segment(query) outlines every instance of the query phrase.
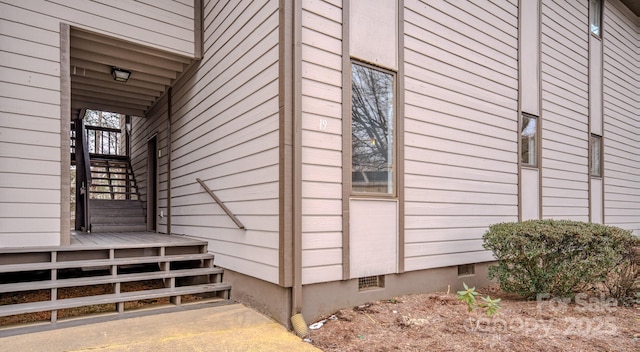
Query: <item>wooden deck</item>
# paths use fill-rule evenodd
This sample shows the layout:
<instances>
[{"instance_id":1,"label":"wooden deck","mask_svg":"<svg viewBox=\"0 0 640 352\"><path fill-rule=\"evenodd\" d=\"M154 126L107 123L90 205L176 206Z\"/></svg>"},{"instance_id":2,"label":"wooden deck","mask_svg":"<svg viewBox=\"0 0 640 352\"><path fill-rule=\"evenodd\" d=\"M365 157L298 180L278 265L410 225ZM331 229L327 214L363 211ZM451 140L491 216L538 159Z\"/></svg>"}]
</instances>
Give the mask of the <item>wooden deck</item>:
<instances>
[{"instance_id":1,"label":"wooden deck","mask_svg":"<svg viewBox=\"0 0 640 352\"><path fill-rule=\"evenodd\" d=\"M50 291L49 300L34 302L16 302L16 304L0 305L0 317L38 312L51 312L51 323L57 323L57 310L104 304L114 304L116 313L125 313L125 302L166 297L174 305L180 305L182 295L211 294L224 299L229 299L230 285L222 282L223 270L213 265L214 257L208 250L206 241L196 240L182 236L140 232L122 233L86 233L72 232L71 245L28 248L0 248L0 294L18 294L22 292L44 290ZM58 291L70 288L104 284L111 285L111 292L95 296L59 297ZM155 280L163 284L163 288L146 289L136 285L134 291L121 290L121 285L136 282L141 283L149 280Z\"/></svg>"},{"instance_id":2,"label":"wooden deck","mask_svg":"<svg viewBox=\"0 0 640 352\"><path fill-rule=\"evenodd\" d=\"M207 242L186 237L179 235L170 235L147 232L98 233L88 233L71 231L71 243L67 246L53 246L31 247L27 248L17 247L0 248L0 253L18 253L29 252L33 253L54 251L58 252L99 249L109 249L140 248L184 246L199 246L206 245Z\"/></svg>"},{"instance_id":3,"label":"wooden deck","mask_svg":"<svg viewBox=\"0 0 640 352\"><path fill-rule=\"evenodd\" d=\"M135 248L153 246L180 246L197 245L205 243L205 242L178 235L170 235L147 232L102 233L94 233L72 232L70 245L74 250L78 247L91 248Z\"/></svg>"}]
</instances>

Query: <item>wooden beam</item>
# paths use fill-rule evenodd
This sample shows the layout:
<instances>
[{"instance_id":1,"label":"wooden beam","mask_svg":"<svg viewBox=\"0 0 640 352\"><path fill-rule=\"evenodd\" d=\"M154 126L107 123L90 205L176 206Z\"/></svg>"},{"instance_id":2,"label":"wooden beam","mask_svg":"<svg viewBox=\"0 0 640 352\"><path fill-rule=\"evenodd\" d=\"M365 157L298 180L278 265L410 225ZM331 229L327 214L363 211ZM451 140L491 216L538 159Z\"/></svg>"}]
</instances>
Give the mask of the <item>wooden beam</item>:
<instances>
[{"instance_id":1,"label":"wooden beam","mask_svg":"<svg viewBox=\"0 0 640 352\"><path fill-rule=\"evenodd\" d=\"M153 48L129 42L124 41L111 37L88 32L74 27L71 31L71 38L81 38L114 46L134 52L138 52L157 57L181 62L188 65L192 60L192 58Z\"/></svg>"},{"instance_id":2,"label":"wooden beam","mask_svg":"<svg viewBox=\"0 0 640 352\"><path fill-rule=\"evenodd\" d=\"M153 89L146 87L140 87L139 85L132 84L127 83L123 84L119 82L115 82L113 79L109 80L104 80L96 81L94 78L80 75L72 75L72 85L79 83L94 86L98 86L102 87L106 89L111 89L135 93L152 96L156 97L156 99L164 93L165 88L162 85L162 89Z\"/></svg>"},{"instance_id":3,"label":"wooden beam","mask_svg":"<svg viewBox=\"0 0 640 352\"><path fill-rule=\"evenodd\" d=\"M89 102L73 100L72 103L72 109L80 109L84 108L94 110L105 111L127 115L143 117L146 115L144 110L133 109L115 105L102 104L94 102Z\"/></svg>"},{"instance_id":4,"label":"wooden beam","mask_svg":"<svg viewBox=\"0 0 640 352\"><path fill-rule=\"evenodd\" d=\"M71 96L74 102L82 102L80 101L89 102L95 102L100 104L109 105L119 106L131 109L137 109L145 111L148 109L149 105L128 103L118 100L105 99L103 96L97 97L94 95L90 95L88 96L75 94Z\"/></svg>"},{"instance_id":5,"label":"wooden beam","mask_svg":"<svg viewBox=\"0 0 640 352\"><path fill-rule=\"evenodd\" d=\"M89 90L85 90L77 88L73 85L71 91L73 97L78 97L82 100L82 97L100 97L100 99L111 100L115 102L119 102L148 107L156 100L152 98L150 99L138 99L130 97L127 93L123 93L118 91L111 91L112 94L106 93L95 94L95 93Z\"/></svg>"},{"instance_id":6,"label":"wooden beam","mask_svg":"<svg viewBox=\"0 0 640 352\"><path fill-rule=\"evenodd\" d=\"M164 85L148 82L137 80L132 74L132 79L125 83L119 82L115 82L110 74L99 73L94 71L86 70L82 70L81 68L77 68L74 73L74 67L71 67L72 80L75 80L76 77L84 77L89 78L93 80L97 80L101 81L100 85L102 85L102 82L107 83L113 84L117 87L138 87L152 90L160 93L161 95L166 89L166 85ZM90 81L85 81L85 83L93 83Z\"/></svg>"},{"instance_id":7,"label":"wooden beam","mask_svg":"<svg viewBox=\"0 0 640 352\"><path fill-rule=\"evenodd\" d=\"M111 75L111 66L94 62L93 62L71 57L71 66L75 68L76 72L81 69L81 70L92 71L108 75L113 79ZM141 72L136 72L135 77L132 76L131 79L139 80L149 82L165 85L169 85L171 81L169 78L148 74Z\"/></svg>"},{"instance_id":8,"label":"wooden beam","mask_svg":"<svg viewBox=\"0 0 640 352\"><path fill-rule=\"evenodd\" d=\"M155 101L158 96L143 94L135 92L105 88L105 87L101 85L97 85L87 84L77 82L73 82L72 89L76 89L78 90L101 94L112 94L116 91L125 96L131 98L140 99L138 100Z\"/></svg>"},{"instance_id":9,"label":"wooden beam","mask_svg":"<svg viewBox=\"0 0 640 352\"><path fill-rule=\"evenodd\" d=\"M140 52L130 50L100 42L87 40L82 38L73 38L71 45L72 51L79 49L81 50L103 54L107 54L112 57L122 57L132 61L142 62L148 65L168 70L181 72L183 68L184 63L171 60L150 55Z\"/></svg>"},{"instance_id":10,"label":"wooden beam","mask_svg":"<svg viewBox=\"0 0 640 352\"><path fill-rule=\"evenodd\" d=\"M90 51L72 48L72 57L82 59L107 65L119 67L136 72L143 72L168 78L174 80L177 76L177 72L170 70L157 67L148 64L144 62L140 62L126 59Z\"/></svg>"}]
</instances>

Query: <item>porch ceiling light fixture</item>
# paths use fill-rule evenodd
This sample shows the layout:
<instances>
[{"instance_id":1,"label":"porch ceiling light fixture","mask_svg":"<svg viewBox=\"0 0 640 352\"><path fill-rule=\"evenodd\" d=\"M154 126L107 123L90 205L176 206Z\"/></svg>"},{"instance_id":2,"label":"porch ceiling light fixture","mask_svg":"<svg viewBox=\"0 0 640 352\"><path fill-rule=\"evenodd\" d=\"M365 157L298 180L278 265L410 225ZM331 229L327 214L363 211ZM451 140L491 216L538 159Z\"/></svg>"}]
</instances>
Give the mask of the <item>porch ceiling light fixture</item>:
<instances>
[{"instance_id":1,"label":"porch ceiling light fixture","mask_svg":"<svg viewBox=\"0 0 640 352\"><path fill-rule=\"evenodd\" d=\"M115 81L122 82L127 82L130 77L131 73L131 71L130 71L115 67L112 67L111 73Z\"/></svg>"}]
</instances>

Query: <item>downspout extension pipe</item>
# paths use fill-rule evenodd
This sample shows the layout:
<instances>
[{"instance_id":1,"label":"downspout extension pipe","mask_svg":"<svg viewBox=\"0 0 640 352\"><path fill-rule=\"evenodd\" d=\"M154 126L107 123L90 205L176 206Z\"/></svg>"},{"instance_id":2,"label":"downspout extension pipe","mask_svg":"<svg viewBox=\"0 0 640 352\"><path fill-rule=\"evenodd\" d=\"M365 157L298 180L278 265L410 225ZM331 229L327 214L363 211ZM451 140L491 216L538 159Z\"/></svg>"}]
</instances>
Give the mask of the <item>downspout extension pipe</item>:
<instances>
[{"instance_id":1,"label":"downspout extension pipe","mask_svg":"<svg viewBox=\"0 0 640 352\"><path fill-rule=\"evenodd\" d=\"M293 328L293 329L297 336L304 338L308 336L309 334L309 330L306 322L303 317L301 313L297 313L291 317L291 321Z\"/></svg>"}]
</instances>

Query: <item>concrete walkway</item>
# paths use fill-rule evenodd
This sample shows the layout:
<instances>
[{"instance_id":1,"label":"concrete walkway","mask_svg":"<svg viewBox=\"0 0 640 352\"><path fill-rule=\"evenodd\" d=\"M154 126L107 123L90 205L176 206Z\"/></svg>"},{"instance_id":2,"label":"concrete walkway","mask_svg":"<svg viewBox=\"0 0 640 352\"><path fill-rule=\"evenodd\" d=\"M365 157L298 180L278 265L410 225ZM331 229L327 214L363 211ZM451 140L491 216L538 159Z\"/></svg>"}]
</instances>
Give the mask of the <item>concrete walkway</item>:
<instances>
[{"instance_id":1,"label":"concrete walkway","mask_svg":"<svg viewBox=\"0 0 640 352\"><path fill-rule=\"evenodd\" d=\"M321 351L305 342L274 321L239 303L221 306L145 316L85 325L0 338L0 351L18 351L22 352L35 351L100 351L128 351L156 352L169 351L173 352L188 351Z\"/></svg>"}]
</instances>

